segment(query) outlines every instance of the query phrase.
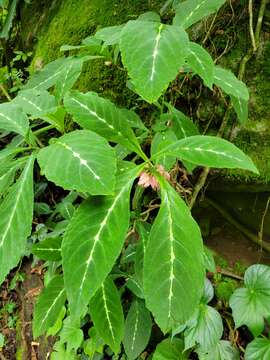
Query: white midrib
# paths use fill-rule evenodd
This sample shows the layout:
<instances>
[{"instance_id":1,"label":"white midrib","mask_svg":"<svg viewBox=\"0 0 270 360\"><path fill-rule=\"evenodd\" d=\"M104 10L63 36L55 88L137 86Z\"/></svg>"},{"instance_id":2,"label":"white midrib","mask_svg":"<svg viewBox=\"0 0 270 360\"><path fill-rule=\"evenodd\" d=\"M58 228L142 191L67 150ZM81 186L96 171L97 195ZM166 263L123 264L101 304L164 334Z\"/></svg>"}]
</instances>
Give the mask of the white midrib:
<instances>
[{"instance_id":1,"label":"white midrib","mask_svg":"<svg viewBox=\"0 0 270 360\"><path fill-rule=\"evenodd\" d=\"M71 63L67 69L64 80L61 84L60 98L62 98L65 85L70 71L73 65L72 62Z\"/></svg>"},{"instance_id":2,"label":"white midrib","mask_svg":"<svg viewBox=\"0 0 270 360\"><path fill-rule=\"evenodd\" d=\"M126 188L124 185L122 189L119 193L114 200L111 206L108 210L105 217L104 218L100 225L99 229L94 238L94 242L89 256L87 260L86 261L86 266L79 291L79 295L78 298L80 298L84 285L88 271L93 259L93 255L95 251L95 249L97 245L100 240L100 236L107 223L111 213L115 207L117 203L121 197Z\"/></svg>"},{"instance_id":3,"label":"white midrib","mask_svg":"<svg viewBox=\"0 0 270 360\"><path fill-rule=\"evenodd\" d=\"M19 96L19 98L20 98L34 107L39 111L42 112L42 110L38 105L34 103L30 100L26 98L23 96Z\"/></svg>"},{"instance_id":4,"label":"white midrib","mask_svg":"<svg viewBox=\"0 0 270 360\"><path fill-rule=\"evenodd\" d=\"M15 121L8 116L0 112L0 116L1 116L15 125L16 127L17 128L21 130L23 130L21 126Z\"/></svg>"},{"instance_id":5,"label":"white midrib","mask_svg":"<svg viewBox=\"0 0 270 360\"><path fill-rule=\"evenodd\" d=\"M197 11L205 4L207 0L202 0L201 3L196 6L193 11L191 11L189 15L186 17L185 22L185 23L188 22L188 21L193 15Z\"/></svg>"},{"instance_id":6,"label":"white midrib","mask_svg":"<svg viewBox=\"0 0 270 360\"><path fill-rule=\"evenodd\" d=\"M170 253L170 267L169 286L169 291L168 302L169 300L168 309L168 319L171 319L171 315L172 309L171 311L172 306L173 290L173 283L175 278L174 271L174 263L175 259L174 248L174 240L172 224L172 216L170 207L169 200L166 195L165 201L167 205L168 209L168 213L169 233Z\"/></svg>"},{"instance_id":7,"label":"white midrib","mask_svg":"<svg viewBox=\"0 0 270 360\"><path fill-rule=\"evenodd\" d=\"M43 81L39 83L34 87L31 89L35 89L39 88L48 82L52 79L56 77L61 74L61 73L63 70L63 65L62 65L59 70L52 75L48 77Z\"/></svg>"},{"instance_id":8,"label":"white midrib","mask_svg":"<svg viewBox=\"0 0 270 360\"><path fill-rule=\"evenodd\" d=\"M221 155L227 158L229 158L239 162L243 162L243 160L233 156L221 151L217 151L213 149L203 149L199 147L192 148L186 147L181 147L180 151L190 151L207 152L205 153L209 152L217 155Z\"/></svg>"},{"instance_id":9,"label":"white midrib","mask_svg":"<svg viewBox=\"0 0 270 360\"><path fill-rule=\"evenodd\" d=\"M89 170L96 180L99 180L102 184L102 182L99 175L97 175L94 171L89 165L87 161L88 160L83 159L80 154L73 150L72 147L60 141L59 141L56 143L63 146L63 147L71 152L74 158L78 158L80 162L80 165L84 166Z\"/></svg>"},{"instance_id":10,"label":"white midrib","mask_svg":"<svg viewBox=\"0 0 270 360\"><path fill-rule=\"evenodd\" d=\"M109 312L110 314L110 312L107 305L107 301L104 287L104 282L101 286L102 291L102 295L104 303L104 307L107 320L108 324L109 324L109 328L113 339L113 341L116 345L116 341L114 333L112 324L110 318Z\"/></svg>"},{"instance_id":11,"label":"white midrib","mask_svg":"<svg viewBox=\"0 0 270 360\"><path fill-rule=\"evenodd\" d=\"M40 327L41 328L48 317L51 311L57 302L58 300L62 295L65 290L66 289L62 289L54 300L52 304L47 311L45 316L43 318L41 322Z\"/></svg>"},{"instance_id":12,"label":"white midrib","mask_svg":"<svg viewBox=\"0 0 270 360\"><path fill-rule=\"evenodd\" d=\"M139 315L138 308L138 304L136 301L136 318L134 326L134 331L132 340L131 351L133 351L135 345L136 337L138 329L138 321Z\"/></svg>"},{"instance_id":13,"label":"white midrib","mask_svg":"<svg viewBox=\"0 0 270 360\"><path fill-rule=\"evenodd\" d=\"M12 210L10 214L9 220L4 231L2 231L2 235L0 243L0 248L2 247L9 231L19 202L24 188L24 184L28 176L28 172L32 162L32 159L30 159L28 163L28 164L24 170L22 179L17 180L20 182L20 186L15 199Z\"/></svg>"},{"instance_id":14,"label":"white midrib","mask_svg":"<svg viewBox=\"0 0 270 360\"><path fill-rule=\"evenodd\" d=\"M199 63L203 70L205 70L206 69L203 63L200 58L196 55L196 53L191 50L190 51L190 52L196 59L198 63Z\"/></svg>"},{"instance_id":15,"label":"white midrib","mask_svg":"<svg viewBox=\"0 0 270 360\"><path fill-rule=\"evenodd\" d=\"M153 81L155 73L156 73L156 59L158 55L158 50L161 37L161 32L163 28L164 25L162 24L160 24L158 29L158 33L155 39L155 45L154 50L152 56L152 64L150 80Z\"/></svg>"},{"instance_id":16,"label":"white midrib","mask_svg":"<svg viewBox=\"0 0 270 360\"><path fill-rule=\"evenodd\" d=\"M116 132L118 135L119 136L123 136L120 131L117 130L113 125L108 123L105 119L99 116L96 112L92 110L87 106L76 99L74 98L71 99L79 105L93 116L97 118L97 119L103 123L112 130Z\"/></svg>"}]
</instances>

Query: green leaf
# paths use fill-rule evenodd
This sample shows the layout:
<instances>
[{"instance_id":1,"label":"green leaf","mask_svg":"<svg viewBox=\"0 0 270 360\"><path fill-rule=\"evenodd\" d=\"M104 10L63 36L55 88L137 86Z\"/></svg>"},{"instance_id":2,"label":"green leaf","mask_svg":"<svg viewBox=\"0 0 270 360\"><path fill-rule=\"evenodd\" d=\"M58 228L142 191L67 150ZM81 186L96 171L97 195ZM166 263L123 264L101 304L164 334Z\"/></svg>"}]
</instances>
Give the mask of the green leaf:
<instances>
[{"instance_id":1,"label":"green leaf","mask_svg":"<svg viewBox=\"0 0 270 360\"><path fill-rule=\"evenodd\" d=\"M2 172L1 170L0 181L0 196L2 196L7 190L12 183L13 183L16 171L16 167L12 167L5 172Z\"/></svg>"},{"instance_id":2,"label":"green leaf","mask_svg":"<svg viewBox=\"0 0 270 360\"><path fill-rule=\"evenodd\" d=\"M249 99L249 94L247 86L233 74L230 70L224 69L218 66L216 66L214 70L214 83L223 90L226 94L234 96L234 97L239 98L247 102Z\"/></svg>"},{"instance_id":3,"label":"green leaf","mask_svg":"<svg viewBox=\"0 0 270 360\"><path fill-rule=\"evenodd\" d=\"M244 278L245 287L243 288L236 289L230 299L230 307L232 308L233 316L235 322L236 328L245 325L249 328L253 335L256 336L260 334L264 327L264 318L268 317L270 313L270 267L263 265L253 265L246 270Z\"/></svg>"},{"instance_id":4,"label":"green leaf","mask_svg":"<svg viewBox=\"0 0 270 360\"><path fill-rule=\"evenodd\" d=\"M66 293L65 293L63 277L61 276L55 276L49 283L47 287L42 291L38 298L37 302L35 306L33 318L33 334L35 338L45 333L50 327L54 325L57 320L59 314L66 300Z\"/></svg>"},{"instance_id":5,"label":"green leaf","mask_svg":"<svg viewBox=\"0 0 270 360\"><path fill-rule=\"evenodd\" d=\"M77 130L56 139L54 143L40 150L38 154L38 162L41 168L42 173L51 181L67 190L75 190L83 192L88 192L93 195L100 194L111 194L114 189L116 166L116 159L114 151L108 144L106 140L90 130Z\"/></svg>"},{"instance_id":6,"label":"green leaf","mask_svg":"<svg viewBox=\"0 0 270 360\"><path fill-rule=\"evenodd\" d=\"M239 353L237 349L233 347L231 343L228 341L220 340L218 343L206 352L200 349L196 350L199 356L199 360L240 360ZM258 359L260 358L256 358L256 360Z\"/></svg>"},{"instance_id":7,"label":"green leaf","mask_svg":"<svg viewBox=\"0 0 270 360\"><path fill-rule=\"evenodd\" d=\"M25 137L27 133L29 128L29 124L28 119L26 115L19 106L15 105L11 103L2 103L4 104L0 104L0 129L2 130L11 131L19 134Z\"/></svg>"},{"instance_id":8,"label":"green leaf","mask_svg":"<svg viewBox=\"0 0 270 360\"><path fill-rule=\"evenodd\" d=\"M168 25L149 21L140 21L129 21L125 26L121 35L120 47L123 63L126 68L134 86L141 97L150 103L156 102L164 90L166 90L170 82L175 79L180 69L184 64L188 51L189 44L187 35L181 27Z\"/></svg>"},{"instance_id":9,"label":"green leaf","mask_svg":"<svg viewBox=\"0 0 270 360\"><path fill-rule=\"evenodd\" d=\"M201 46L200 45L193 42L190 42L189 50L189 54L187 58L187 63L194 73L198 74L203 80L207 87L208 86L211 90L213 85L214 77L214 70L215 66L213 61L209 53Z\"/></svg>"},{"instance_id":10,"label":"green leaf","mask_svg":"<svg viewBox=\"0 0 270 360\"><path fill-rule=\"evenodd\" d=\"M39 258L43 260L56 261L62 260L61 259L61 248L62 238L60 237L49 237L44 240L32 246L31 252Z\"/></svg>"},{"instance_id":11,"label":"green leaf","mask_svg":"<svg viewBox=\"0 0 270 360\"><path fill-rule=\"evenodd\" d=\"M167 338L157 345L157 347L153 355L153 360L186 360L188 359L187 355L183 354L184 349L183 342L181 339L175 338L171 339Z\"/></svg>"},{"instance_id":12,"label":"green leaf","mask_svg":"<svg viewBox=\"0 0 270 360\"><path fill-rule=\"evenodd\" d=\"M140 170L140 167L130 171L124 170L122 175L118 180L115 191L115 195L104 197L93 197L81 204L75 213L66 231L62 245L63 268L65 281L71 314L75 317L79 317L90 300L97 290L101 285L112 268L114 263L121 251L129 224L129 198L130 190L133 180L137 175Z\"/></svg>"},{"instance_id":13,"label":"green leaf","mask_svg":"<svg viewBox=\"0 0 270 360\"><path fill-rule=\"evenodd\" d=\"M164 149L154 157L159 156L163 153L167 155L173 155L183 160L185 160L197 165L219 168L236 168L248 170L258 174L258 171L250 158L234 145L226 140L213 136L192 136L178 141Z\"/></svg>"},{"instance_id":14,"label":"green leaf","mask_svg":"<svg viewBox=\"0 0 270 360\"><path fill-rule=\"evenodd\" d=\"M125 323L125 333L123 342L126 355L131 360L136 359L139 355L146 347L149 341L151 333L152 327L152 323L150 314L148 310L146 309L143 301L136 299L138 300L133 301L129 310Z\"/></svg>"},{"instance_id":15,"label":"green leaf","mask_svg":"<svg viewBox=\"0 0 270 360\"><path fill-rule=\"evenodd\" d=\"M205 268L209 271L215 273L216 271L216 266L213 254L211 250L205 246L204 247L204 260Z\"/></svg>"},{"instance_id":16,"label":"green leaf","mask_svg":"<svg viewBox=\"0 0 270 360\"><path fill-rule=\"evenodd\" d=\"M68 354L71 350L77 350L80 346L82 342L84 337L83 335L83 331L78 327L73 324L70 317L69 317L64 320L64 325L62 330L60 334L60 342L61 344L66 343L67 345L67 350Z\"/></svg>"},{"instance_id":17,"label":"green leaf","mask_svg":"<svg viewBox=\"0 0 270 360\"><path fill-rule=\"evenodd\" d=\"M12 103L16 104L22 108L24 112L35 117L40 117L49 113L55 112L56 108L55 96L49 94L46 90L38 90L30 89L28 90L23 90L19 92L17 96L12 102Z\"/></svg>"},{"instance_id":18,"label":"green leaf","mask_svg":"<svg viewBox=\"0 0 270 360\"><path fill-rule=\"evenodd\" d=\"M140 285L140 287L143 287L143 270L144 256L146 248L146 247L149 237L151 225L145 222L136 222L136 231L138 232L139 236L139 241L136 248L135 261L134 266L135 274L136 278Z\"/></svg>"},{"instance_id":19,"label":"green leaf","mask_svg":"<svg viewBox=\"0 0 270 360\"><path fill-rule=\"evenodd\" d=\"M130 276L127 281L126 283L126 287L134 294L139 298L144 299L144 296L142 284L140 282L136 277L137 276Z\"/></svg>"},{"instance_id":20,"label":"green leaf","mask_svg":"<svg viewBox=\"0 0 270 360\"><path fill-rule=\"evenodd\" d=\"M9 192L1 204L0 213L0 281L0 285L4 281L5 277L12 268L16 266L21 257L24 253L26 248L26 241L31 232L33 211L33 172L34 156L31 156L27 162L23 171L15 184L11 187Z\"/></svg>"},{"instance_id":21,"label":"green leaf","mask_svg":"<svg viewBox=\"0 0 270 360\"><path fill-rule=\"evenodd\" d=\"M185 339L185 349L193 348L198 343L203 351L208 351L217 344L221 337L223 332L223 328L222 319L219 313L213 308L205 304L200 304L197 310L187 324L187 328L184 333Z\"/></svg>"},{"instance_id":22,"label":"green leaf","mask_svg":"<svg viewBox=\"0 0 270 360\"><path fill-rule=\"evenodd\" d=\"M107 345L109 345L115 354L119 353L120 349L120 345L123 338L124 332L124 318L123 311L119 294L117 289L114 283L109 276L107 278L98 290L91 300L89 305L91 317L93 321L95 328L101 337Z\"/></svg>"},{"instance_id":23,"label":"green leaf","mask_svg":"<svg viewBox=\"0 0 270 360\"><path fill-rule=\"evenodd\" d=\"M19 0L10 0L8 8L8 12L2 29L0 33L0 38L8 40L9 36L9 33L12 27L12 23L14 18L16 15L17 3L18 5Z\"/></svg>"},{"instance_id":24,"label":"green leaf","mask_svg":"<svg viewBox=\"0 0 270 360\"><path fill-rule=\"evenodd\" d=\"M248 101L238 97L231 96L231 99L233 107L235 111L240 122L241 123L245 123L248 119Z\"/></svg>"},{"instance_id":25,"label":"green leaf","mask_svg":"<svg viewBox=\"0 0 270 360\"><path fill-rule=\"evenodd\" d=\"M161 19L160 18L159 14L156 14L158 13L151 11L147 11L149 12L146 12L138 16L137 20L142 21L149 21L160 22Z\"/></svg>"},{"instance_id":26,"label":"green leaf","mask_svg":"<svg viewBox=\"0 0 270 360\"><path fill-rule=\"evenodd\" d=\"M155 154L159 153L163 149L169 145L174 143L177 139L176 135L175 134L172 130L173 129L167 129L167 130L161 133L160 132L156 133L153 139L152 138L151 149L151 156L155 156ZM155 163L161 165L168 171L172 168L176 161L176 157L174 156L167 156L164 152L161 156L157 156L155 160Z\"/></svg>"},{"instance_id":27,"label":"green leaf","mask_svg":"<svg viewBox=\"0 0 270 360\"><path fill-rule=\"evenodd\" d=\"M112 103L110 101L98 96L96 93L90 92L84 94L77 91L75 91L66 96L64 102L66 110L73 115L75 121L82 127L93 131L106 138L107 140L119 143L137 153L141 154L141 150L138 142L133 132L127 122L126 110L119 109Z\"/></svg>"},{"instance_id":28,"label":"green leaf","mask_svg":"<svg viewBox=\"0 0 270 360\"><path fill-rule=\"evenodd\" d=\"M173 21L174 25L182 25L185 29L189 27L203 18L217 11L225 2L225 0L188 0L180 3L176 8L176 15Z\"/></svg>"},{"instance_id":29,"label":"green leaf","mask_svg":"<svg viewBox=\"0 0 270 360\"><path fill-rule=\"evenodd\" d=\"M248 344L246 349L245 356L245 360L268 360L270 357L270 340L265 338L257 338Z\"/></svg>"},{"instance_id":30,"label":"green leaf","mask_svg":"<svg viewBox=\"0 0 270 360\"><path fill-rule=\"evenodd\" d=\"M123 25L119 25L115 26L112 26L103 28L97 31L95 35L95 38L103 41L105 46L114 45L118 44L120 40L121 32L123 28Z\"/></svg>"},{"instance_id":31,"label":"green leaf","mask_svg":"<svg viewBox=\"0 0 270 360\"><path fill-rule=\"evenodd\" d=\"M159 212L152 226L146 249L144 261L144 290L147 308L152 312L157 323L164 333L175 327L178 323L184 323L194 312L202 294L204 280L203 249L200 231L198 226L192 217L188 208L184 202L175 191L166 181L161 182L162 203Z\"/></svg>"}]
</instances>

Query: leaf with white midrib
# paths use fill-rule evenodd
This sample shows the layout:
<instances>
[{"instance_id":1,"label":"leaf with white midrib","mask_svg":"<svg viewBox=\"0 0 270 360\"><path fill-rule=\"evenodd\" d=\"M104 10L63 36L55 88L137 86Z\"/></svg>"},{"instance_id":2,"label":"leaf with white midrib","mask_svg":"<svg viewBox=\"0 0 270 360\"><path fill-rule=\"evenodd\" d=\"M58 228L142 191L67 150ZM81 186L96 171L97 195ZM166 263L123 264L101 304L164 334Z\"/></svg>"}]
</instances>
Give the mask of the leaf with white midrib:
<instances>
[{"instance_id":1,"label":"leaf with white midrib","mask_svg":"<svg viewBox=\"0 0 270 360\"><path fill-rule=\"evenodd\" d=\"M66 110L73 115L74 121L84 128L93 131L111 141L121 144L129 149L136 152L141 155L142 151L134 133L133 132L128 123L126 113L111 102L110 101L99 96L93 92L89 92L84 94L77 91L73 91L65 96L64 103Z\"/></svg>"},{"instance_id":2,"label":"leaf with white midrib","mask_svg":"<svg viewBox=\"0 0 270 360\"><path fill-rule=\"evenodd\" d=\"M89 305L91 317L94 323L95 328L104 342L110 346L114 353L118 353L120 349L120 344L122 340L124 332L124 316L119 293L114 283L110 277L108 277L98 290L94 296L91 300Z\"/></svg>"},{"instance_id":3,"label":"leaf with white midrib","mask_svg":"<svg viewBox=\"0 0 270 360\"><path fill-rule=\"evenodd\" d=\"M142 300L136 299L132 303L127 316L125 323L125 333L123 342L125 351L127 355L130 360L136 359L139 355L139 354L143 352L147 345L149 341L151 333L152 327L152 322L151 317L149 312L146 308Z\"/></svg>"},{"instance_id":4,"label":"leaf with white midrib","mask_svg":"<svg viewBox=\"0 0 270 360\"><path fill-rule=\"evenodd\" d=\"M42 292L39 297L35 306L33 320L33 334L35 338L45 333L57 320L59 314L64 304L66 299L66 295L64 285L63 276L57 275L51 280L46 288Z\"/></svg>"},{"instance_id":5,"label":"leaf with white midrib","mask_svg":"<svg viewBox=\"0 0 270 360\"><path fill-rule=\"evenodd\" d=\"M4 104L0 104L0 129L2 130L11 131L19 134L25 137L27 133L29 128L29 123L28 119L26 115L18 105L11 103L2 103Z\"/></svg>"},{"instance_id":6,"label":"leaf with white midrib","mask_svg":"<svg viewBox=\"0 0 270 360\"><path fill-rule=\"evenodd\" d=\"M164 24L157 22L136 20L134 21L129 21L124 27L121 34L120 46L122 61L126 68L137 93L144 99L150 103L155 102L161 95L164 90L168 87L169 83L175 79L180 69L184 64L189 44L187 35L183 29L179 26L175 26Z\"/></svg>"},{"instance_id":7,"label":"leaf with white midrib","mask_svg":"<svg viewBox=\"0 0 270 360\"><path fill-rule=\"evenodd\" d=\"M147 308L152 312L158 325L164 333L173 328L176 324L183 323L191 316L197 305L200 298L203 287L204 277L203 252L202 242L200 232L187 207L184 202L170 185L164 180L160 179L160 183L162 192L162 203L157 217L152 226L146 249L144 260L144 291ZM189 283L193 283L191 288Z\"/></svg>"},{"instance_id":8,"label":"leaf with white midrib","mask_svg":"<svg viewBox=\"0 0 270 360\"><path fill-rule=\"evenodd\" d=\"M75 213L67 229L63 240L62 247L63 266L65 282L72 315L79 316L83 312L84 308L101 285L110 271L122 248L129 223L129 199L130 189L133 181L140 171L141 167L137 167L130 171L123 170L123 173L118 179L115 191L115 195L103 197L101 196L92 197L81 204Z\"/></svg>"},{"instance_id":9,"label":"leaf with white midrib","mask_svg":"<svg viewBox=\"0 0 270 360\"><path fill-rule=\"evenodd\" d=\"M34 156L31 156L18 180L13 186L1 204L0 213L0 265L1 263L0 272L0 284L4 281L5 277L12 268L16 266L21 257L24 253L26 246L27 237L30 235L32 222L33 210L33 180L32 175L34 160Z\"/></svg>"},{"instance_id":10,"label":"leaf with white midrib","mask_svg":"<svg viewBox=\"0 0 270 360\"><path fill-rule=\"evenodd\" d=\"M101 194L109 194L113 193L115 180L114 175L116 171L116 158L114 150L105 139L93 132L88 130L77 130L58 138L53 144L41 149L38 155L38 161L42 171L48 179L58 185L68 190L75 190L89 193L94 195Z\"/></svg>"}]
</instances>

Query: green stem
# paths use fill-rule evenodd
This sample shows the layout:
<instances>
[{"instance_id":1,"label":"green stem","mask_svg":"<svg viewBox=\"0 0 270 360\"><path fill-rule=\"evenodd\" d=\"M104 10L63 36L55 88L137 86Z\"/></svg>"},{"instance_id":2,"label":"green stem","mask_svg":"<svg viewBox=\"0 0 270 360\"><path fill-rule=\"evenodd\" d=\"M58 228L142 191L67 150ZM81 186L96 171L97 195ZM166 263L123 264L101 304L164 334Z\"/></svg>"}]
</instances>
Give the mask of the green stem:
<instances>
[{"instance_id":1,"label":"green stem","mask_svg":"<svg viewBox=\"0 0 270 360\"><path fill-rule=\"evenodd\" d=\"M52 129L56 128L55 125L48 125L48 126L41 128L37 130L33 131L33 134L36 136L42 133Z\"/></svg>"},{"instance_id":2,"label":"green stem","mask_svg":"<svg viewBox=\"0 0 270 360\"><path fill-rule=\"evenodd\" d=\"M8 101L12 101L12 99L5 88L2 84L0 84L0 88L3 93L7 99Z\"/></svg>"}]
</instances>

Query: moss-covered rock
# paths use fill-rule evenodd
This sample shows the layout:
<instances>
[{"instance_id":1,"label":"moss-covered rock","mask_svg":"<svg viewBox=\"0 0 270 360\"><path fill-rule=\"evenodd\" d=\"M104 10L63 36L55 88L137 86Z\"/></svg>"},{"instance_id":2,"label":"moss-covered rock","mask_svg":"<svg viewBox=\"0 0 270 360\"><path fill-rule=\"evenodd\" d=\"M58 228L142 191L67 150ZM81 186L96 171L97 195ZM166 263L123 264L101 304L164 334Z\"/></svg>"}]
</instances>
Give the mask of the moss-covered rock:
<instances>
[{"instance_id":1,"label":"moss-covered rock","mask_svg":"<svg viewBox=\"0 0 270 360\"><path fill-rule=\"evenodd\" d=\"M159 10L164 1L160 0L79 0L50 0L46 2L35 0L23 7L21 16L23 23L22 37L24 42L24 46L34 46L34 56L30 68L31 71L63 55L60 51L60 47L65 44L74 45L80 44L81 40L94 33L97 29L102 27L120 24L135 18L140 14L146 11L153 10ZM82 91L92 90L98 92L120 104L126 105L128 97L132 97L132 93L126 88L126 73L114 65L107 67L104 60L94 60L85 65L77 87Z\"/></svg>"}]
</instances>

